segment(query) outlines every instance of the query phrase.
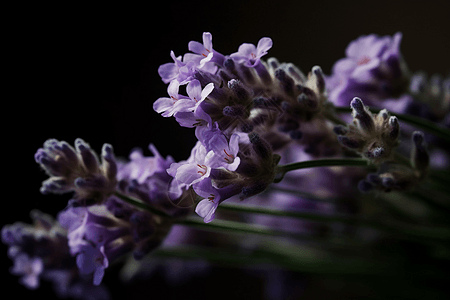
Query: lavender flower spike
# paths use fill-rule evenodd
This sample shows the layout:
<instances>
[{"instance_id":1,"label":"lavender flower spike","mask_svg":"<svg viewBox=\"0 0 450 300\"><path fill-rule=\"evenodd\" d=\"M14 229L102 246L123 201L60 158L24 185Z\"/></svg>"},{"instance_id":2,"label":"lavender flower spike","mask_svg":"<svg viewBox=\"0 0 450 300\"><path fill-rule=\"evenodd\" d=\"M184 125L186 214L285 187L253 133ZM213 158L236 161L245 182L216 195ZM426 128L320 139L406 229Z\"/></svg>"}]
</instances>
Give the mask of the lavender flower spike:
<instances>
[{"instance_id":1,"label":"lavender flower spike","mask_svg":"<svg viewBox=\"0 0 450 300\"><path fill-rule=\"evenodd\" d=\"M359 97L354 97L350 104L352 109L353 123L346 128L338 125L334 130L338 137L338 141L344 146L353 150L372 162L378 164L386 161L390 159L394 149L398 146L399 126L397 118L394 116L391 117L386 109L381 110L378 114L372 114Z\"/></svg>"},{"instance_id":2,"label":"lavender flower spike","mask_svg":"<svg viewBox=\"0 0 450 300\"><path fill-rule=\"evenodd\" d=\"M60 194L74 191L76 200L94 200L94 202L102 202L106 196L112 193L115 189L117 181L116 182L117 167L113 152L112 146L108 144L103 145L100 163L96 154L87 143L80 139L75 139L75 149L65 142L53 139L49 139L44 143L44 147L39 149L35 155L35 159L50 177L42 183L41 194L55 193Z\"/></svg>"},{"instance_id":3,"label":"lavender flower spike","mask_svg":"<svg viewBox=\"0 0 450 300\"><path fill-rule=\"evenodd\" d=\"M248 43L244 43L239 47L238 52L231 54L230 57L234 60L239 63L244 63L245 66L249 67L253 67L257 66L260 62L260 58L268 53L268 50L272 47L273 43L271 39L266 37L260 39L256 47L252 44Z\"/></svg>"}]
</instances>

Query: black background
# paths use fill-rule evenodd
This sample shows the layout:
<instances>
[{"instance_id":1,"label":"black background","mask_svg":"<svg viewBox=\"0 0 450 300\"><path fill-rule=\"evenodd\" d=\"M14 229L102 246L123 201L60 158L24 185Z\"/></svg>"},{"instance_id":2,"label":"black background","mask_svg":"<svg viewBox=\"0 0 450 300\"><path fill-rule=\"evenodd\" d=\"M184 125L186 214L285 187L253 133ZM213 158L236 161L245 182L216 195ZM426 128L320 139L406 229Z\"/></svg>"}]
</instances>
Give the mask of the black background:
<instances>
[{"instance_id":1,"label":"black background","mask_svg":"<svg viewBox=\"0 0 450 300\"><path fill-rule=\"evenodd\" d=\"M256 44L261 37L272 37L274 44L268 55L294 63L306 72L314 65L320 65L328 75L334 62L345 55L344 51L349 42L364 34L392 35L398 31L404 32L401 50L411 70L423 70L444 75L449 73L450 25L448 19L449 1L335 1L331 2L319 1L238 1L153 2L140 6L110 5L32 5L8 8L4 12L7 22L3 29L4 68L3 91L3 130L2 149L4 164L2 226L17 221L29 222L29 210L36 208L54 215L65 206L68 197L42 196L38 189L46 176L34 161L33 155L46 139L54 138L71 143L80 136L99 152L104 142L113 144L117 156L126 157L133 147L147 148L149 143L154 143L163 156L172 155L177 160L186 159L195 141L193 130L180 127L173 118L163 118L152 110L152 102L166 94L166 87L157 74L158 65L171 61L169 54L172 49L177 56L188 52L187 45L190 40L202 41L202 32L212 32L214 49L224 54L236 52L240 44L246 42ZM47 296L51 299L55 296L47 284L37 291L30 292L17 283L17 277L8 274L8 269L12 264L6 257L6 247L2 245L2 284L4 296L14 294L14 298ZM258 299L262 293L256 282L246 284L233 272L233 289L218 285L218 294L209 294L205 299ZM125 287L114 285L117 281L114 271L104 277L117 299L121 293L130 293ZM156 290L142 294L158 299L166 299ZM229 274L224 271L216 276L222 280ZM319 299L327 292L318 290L315 296Z\"/></svg>"}]
</instances>

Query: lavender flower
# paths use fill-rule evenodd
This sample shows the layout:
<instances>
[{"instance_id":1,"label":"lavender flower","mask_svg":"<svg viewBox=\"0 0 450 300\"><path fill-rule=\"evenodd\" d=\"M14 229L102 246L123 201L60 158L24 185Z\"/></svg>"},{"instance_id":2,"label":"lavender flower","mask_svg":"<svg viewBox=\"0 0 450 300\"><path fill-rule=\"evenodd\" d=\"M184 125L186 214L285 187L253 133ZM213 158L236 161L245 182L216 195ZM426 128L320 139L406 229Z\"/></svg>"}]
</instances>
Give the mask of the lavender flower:
<instances>
[{"instance_id":1,"label":"lavender flower","mask_svg":"<svg viewBox=\"0 0 450 300\"><path fill-rule=\"evenodd\" d=\"M409 72L400 52L399 48L402 37L402 33L397 33L392 37L386 36L380 37L374 34L361 37L350 43L346 50L346 57L337 61L333 67L331 76L327 78L327 87L329 96L329 100L337 105L348 105L349 100L356 96L367 99L367 105L386 107L381 103L386 99L396 98L407 91L407 87L409 79Z\"/></svg>"},{"instance_id":2,"label":"lavender flower","mask_svg":"<svg viewBox=\"0 0 450 300\"><path fill-rule=\"evenodd\" d=\"M170 168L168 169L168 173L180 182L190 186L204 179L209 177L211 170L211 166L217 158L212 150L207 152L206 148L198 141L192 150L190 158L185 162L172 164Z\"/></svg>"},{"instance_id":3,"label":"lavender flower","mask_svg":"<svg viewBox=\"0 0 450 300\"><path fill-rule=\"evenodd\" d=\"M177 107L186 102L191 102L189 98L185 96L178 94L180 83L174 79L170 83L167 90L169 97L162 97L153 103L153 108L156 112L161 113L163 117L168 117L172 116L176 112L181 110Z\"/></svg>"},{"instance_id":4,"label":"lavender flower","mask_svg":"<svg viewBox=\"0 0 450 300\"><path fill-rule=\"evenodd\" d=\"M239 47L238 52L232 54L229 56L239 63L243 63L247 67L255 67L260 62L260 58L268 53L268 50L272 47L273 43L271 39L266 37L260 39L256 47L252 44L248 43L244 43Z\"/></svg>"},{"instance_id":5,"label":"lavender flower","mask_svg":"<svg viewBox=\"0 0 450 300\"><path fill-rule=\"evenodd\" d=\"M10 274L22 276L19 280L20 283L29 289L36 289L40 286L39 279L40 275L41 275L44 268L42 259L37 257L31 258L26 254L20 254L15 257L14 266L10 270Z\"/></svg>"},{"instance_id":6,"label":"lavender flower","mask_svg":"<svg viewBox=\"0 0 450 300\"><path fill-rule=\"evenodd\" d=\"M203 45L198 42L194 41L189 42L188 46L189 50L201 56L201 59L198 67L202 68L206 63L211 62L215 63L219 65L222 65L225 58L222 54L214 50L212 44L212 35L208 32L203 32Z\"/></svg>"},{"instance_id":7,"label":"lavender flower","mask_svg":"<svg viewBox=\"0 0 450 300\"><path fill-rule=\"evenodd\" d=\"M58 220L62 226L68 230L68 244L72 255L76 257L76 262L81 274L89 274L93 273L93 285L99 285L104 275L104 271L108 266L110 261L113 259L112 252L125 252L123 249L129 250L129 242L121 241L118 246L112 242L130 233L130 225L116 218L106 210L105 205L95 205L90 207L69 207L58 215Z\"/></svg>"},{"instance_id":8,"label":"lavender flower","mask_svg":"<svg viewBox=\"0 0 450 300\"><path fill-rule=\"evenodd\" d=\"M378 172L368 174L365 179L360 181L358 187L363 192L368 192L376 190L387 192L394 191L392 190L403 191L408 190L416 186L425 179L427 173L430 160L429 155L425 141L424 136L422 132L417 131L412 134L413 147L411 151L410 166L392 162L381 165Z\"/></svg>"},{"instance_id":9,"label":"lavender flower","mask_svg":"<svg viewBox=\"0 0 450 300\"><path fill-rule=\"evenodd\" d=\"M211 92L215 88L212 82L203 89L202 89L198 80L193 80L189 82L186 89L189 97L184 96L178 94L179 88L180 83L176 80L172 80L168 87L168 93L170 98L163 97L154 102L153 108L156 112L161 113L163 117L169 117L179 112L190 112L195 110L206 98Z\"/></svg>"},{"instance_id":10,"label":"lavender flower","mask_svg":"<svg viewBox=\"0 0 450 300\"><path fill-rule=\"evenodd\" d=\"M136 180L140 184L144 183L154 175L160 176L164 176L168 177L165 171L167 167L174 162L174 159L170 156L163 158L154 145L150 143L149 149L155 156L145 157L142 152L142 149L136 148L130 153L128 162L119 161L118 166L117 179L119 182Z\"/></svg>"},{"instance_id":11,"label":"lavender flower","mask_svg":"<svg viewBox=\"0 0 450 300\"><path fill-rule=\"evenodd\" d=\"M78 272L75 258L70 255L68 244L67 231L58 224L51 216L36 210L32 210L30 215L33 220L33 225L26 224L19 222L9 225L5 225L2 229L2 242L8 246L8 256L13 260L14 264L10 271L14 275L22 276L18 281L29 289L37 289L40 285L40 280L52 281L54 290L58 297L63 298L70 297L76 299L90 300L95 294L95 299L99 299L106 300L110 298L108 290L102 285L94 286L92 283L92 277L88 276L87 277Z\"/></svg>"},{"instance_id":12,"label":"lavender flower","mask_svg":"<svg viewBox=\"0 0 450 300\"><path fill-rule=\"evenodd\" d=\"M238 195L241 199L245 199L264 191L273 181L275 174L275 167L280 157L273 155L270 146L255 133L249 135L246 142L243 138L242 142L247 151L240 152L239 142L241 138L236 133L229 142L224 137L217 129L209 132L204 132L203 138L207 144L207 148L199 140L193 149L188 160L173 164L166 170L174 179L171 184L171 190L178 194L192 186L194 190L199 196L206 198L197 205L196 211L207 223L213 220L215 211L220 203L233 196Z\"/></svg>"},{"instance_id":13,"label":"lavender flower","mask_svg":"<svg viewBox=\"0 0 450 300\"><path fill-rule=\"evenodd\" d=\"M267 140L275 150L284 146L293 141L304 143L309 150L321 153L321 149L331 149L331 144L336 144L331 128L323 116L332 107L326 104L326 96L324 76L320 67L315 66L307 78L298 68L291 64L281 64L274 58L269 59L267 64L260 59L272 47L272 39L263 37L256 46L249 44L242 44L238 52L232 54L222 62L216 62L217 70L213 72L208 72L199 67L198 62L194 68L192 77L188 85L198 81L205 91L211 85L215 86L206 99L197 102L197 107L189 108L192 112L180 110L174 114L181 126L189 127L196 126L196 136L200 139L200 132L217 123L219 129L229 140L233 133L256 131L262 138ZM190 49L201 54L204 58L210 56L210 34L204 33L204 45L194 42L190 43ZM300 129L301 123L310 123L305 132ZM158 112L162 112L159 99L155 104L155 108ZM324 146L318 147L318 132L322 131L320 138ZM167 99L168 104L167 109L176 102Z\"/></svg>"},{"instance_id":14,"label":"lavender flower","mask_svg":"<svg viewBox=\"0 0 450 300\"><path fill-rule=\"evenodd\" d=\"M170 54L174 62L172 63L168 63L161 65L158 69L158 73L161 77L164 83L168 83L176 79L180 84L184 84L190 81L195 71L196 62L194 61L183 62L180 57L182 56L176 57L172 50Z\"/></svg>"},{"instance_id":15,"label":"lavender flower","mask_svg":"<svg viewBox=\"0 0 450 300\"><path fill-rule=\"evenodd\" d=\"M187 94L196 106L178 105L174 98L179 99L178 90L172 92L172 98L157 99L153 108L165 116L173 115L182 126L196 128L195 133L199 141L192 151L190 158L186 161L172 164L167 171L174 179L170 185L169 192L172 198L178 197L192 187L197 194L207 199L198 204L196 211L209 222L213 219L215 210L219 203L235 195L243 199L253 196L263 191L273 181L274 167L279 160L272 151L281 148L291 142L304 142L308 151L320 154L336 147L337 143L330 125L324 116L331 108L326 102L325 80L321 68L317 66L306 76L292 64L279 63L276 59L269 59L267 63L260 60L272 46L272 39L262 37L257 46L246 44L239 46L239 51L218 61L213 59L216 52L212 51L211 36L205 32L203 45L192 41L188 48L199 56L185 54L183 63L188 61L195 62L192 76L187 81ZM215 62L217 70L211 73L201 68L203 63ZM308 123L303 132L299 128L302 123ZM172 81L171 85L178 86L177 81ZM162 101L170 103L163 108Z\"/></svg>"},{"instance_id":16,"label":"lavender flower","mask_svg":"<svg viewBox=\"0 0 450 300\"><path fill-rule=\"evenodd\" d=\"M353 111L353 124L346 127L338 126L334 129L340 143L347 148L352 150L360 154L365 158L373 162L378 164L390 159L394 149L398 146L398 139L400 130L398 119L394 116L390 116L386 109L382 110L376 115L371 114L368 109L359 98L355 97L350 104Z\"/></svg>"},{"instance_id":17,"label":"lavender flower","mask_svg":"<svg viewBox=\"0 0 450 300\"><path fill-rule=\"evenodd\" d=\"M231 135L229 142L225 136L218 128L217 122L215 128L204 130L197 136L204 146L205 144L206 151L213 151L216 158L211 165L216 168L223 167L230 171L235 171L239 165L240 159L237 155L239 151L239 135L235 133Z\"/></svg>"},{"instance_id":18,"label":"lavender flower","mask_svg":"<svg viewBox=\"0 0 450 300\"><path fill-rule=\"evenodd\" d=\"M186 112L178 112L175 114L175 118L180 125L179 126L192 128L195 127L195 133L197 137L199 136L201 131L207 128L212 126L212 120L210 116L202 109L200 105L195 107L194 111Z\"/></svg>"},{"instance_id":19,"label":"lavender flower","mask_svg":"<svg viewBox=\"0 0 450 300\"><path fill-rule=\"evenodd\" d=\"M51 177L42 183L41 191L43 194L52 193L56 193L60 194L75 191L75 198L79 201L83 201L88 204L101 202L110 194L114 191L117 183L116 179L117 167L113 153L112 146L108 144L103 145L101 158L102 162L100 163L95 153L91 150L90 146L81 139L75 139L75 146L76 150L67 143L63 141L60 142L54 139L49 139L44 144L44 148L39 148L35 155L35 160L46 172Z\"/></svg>"},{"instance_id":20,"label":"lavender flower","mask_svg":"<svg viewBox=\"0 0 450 300\"><path fill-rule=\"evenodd\" d=\"M207 223L211 222L215 217L215 212L217 208L221 201L220 195L217 190L213 186L211 180L209 178L194 186L194 191L201 197L205 198L198 203L196 207L195 211L200 217L204 218L204 222Z\"/></svg>"}]
</instances>

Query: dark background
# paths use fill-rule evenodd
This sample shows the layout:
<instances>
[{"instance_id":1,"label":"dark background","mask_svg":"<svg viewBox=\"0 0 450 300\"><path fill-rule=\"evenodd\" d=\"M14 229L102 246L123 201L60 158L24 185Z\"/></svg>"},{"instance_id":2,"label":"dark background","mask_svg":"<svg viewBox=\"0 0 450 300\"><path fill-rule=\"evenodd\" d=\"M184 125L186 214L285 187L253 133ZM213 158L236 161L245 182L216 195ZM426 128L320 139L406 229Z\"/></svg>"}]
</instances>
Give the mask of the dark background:
<instances>
[{"instance_id":1,"label":"dark background","mask_svg":"<svg viewBox=\"0 0 450 300\"><path fill-rule=\"evenodd\" d=\"M2 144L4 164L2 226L17 221L29 222L29 212L33 207L54 214L64 207L69 197L43 196L39 193L40 183L47 178L34 161L33 155L46 139L53 138L73 143L76 137L84 138L97 152L105 142L113 145L117 156L126 157L133 147L147 148L149 143L154 143L163 156L172 155L177 160L186 159L196 140L192 130L180 127L173 118L163 118L152 110L152 102L166 94L166 87L157 74L158 65L171 61L169 54L172 49L177 56L188 52L187 43L192 40L202 42L202 32L212 32L214 49L224 54L236 52L240 44L246 42L256 44L261 37L272 37L274 44L268 55L276 57L281 61L292 62L306 72L318 64L329 75L333 63L344 56L345 49L349 42L364 34L392 35L398 31L404 32L401 50L411 70L424 70L431 73L449 74L450 24L448 20L449 1L335 1L331 3L323 1L241 1L149 2L146 6L116 5L71 5L11 7L5 11L7 22L3 29L3 48L8 53L2 57L6 67L3 89L3 135ZM2 284L4 295L12 294L14 298L47 296L54 297L48 285L37 291L30 292L17 283L17 277L7 274L11 263L6 257L6 247L2 244ZM237 289L228 289L222 297L248 298L254 286L250 284ZM116 275L107 273L104 280L117 295L128 290L116 285ZM319 288L316 296L320 298L323 293ZM254 296L262 295L259 289ZM223 299L216 294L214 299Z\"/></svg>"}]
</instances>

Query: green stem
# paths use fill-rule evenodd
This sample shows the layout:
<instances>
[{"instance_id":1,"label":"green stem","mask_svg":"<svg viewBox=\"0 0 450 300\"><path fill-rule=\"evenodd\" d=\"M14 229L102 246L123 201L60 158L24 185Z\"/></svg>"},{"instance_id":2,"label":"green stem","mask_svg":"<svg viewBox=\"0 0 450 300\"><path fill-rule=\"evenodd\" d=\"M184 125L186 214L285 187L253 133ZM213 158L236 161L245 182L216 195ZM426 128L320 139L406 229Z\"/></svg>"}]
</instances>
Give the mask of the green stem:
<instances>
[{"instance_id":1,"label":"green stem","mask_svg":"<svg viewBox=\"0 0 450 300\"><path fill-rule=\"evenodd\" d=\"M291 247L286 251L276 251L279 249L271 249L270 246L263 249L258 249L251 251L239 251L234 249L222 248L188 247L164 248L153 251L151 255L154 257L165 258L171 258L193 260L205 260L215 263L224 264L228 267L232 266L236 267L262 265L266 266L270 265L289 270L310 274L316 274L341 277L344 276L369 276L373 280L375 276L383 278L390 278L395 279L402 278L407 274L409 278L418 278L432 280L440 279L447 275L442 270L432 266L422 266L409 270L405 270L404 266L401 262L397 263L390 261L375 261L362 258L330 257L324 257L321 255L311 255L301 247ZM282 249L286 249L284 244Z\"/></svg>"},{"instance_id":2,"label":"green stem","mask_svg":"<svg viewBox=\"0 0 450 300\"><path fill-rule=\"evenodd\" d=\"M171 218L171 216L166 213L147 204L141 201L131 197L123 194L117 191L113 194L122 200L134 206L160 216Z\"/></svg>"},{"instance_id":3,"label":"green stem","mask_svg":"<svg viewBox=\"0 0 450 300\"><path fill-rule=\"evenodd\" d=\"M347 224L368 226L403 235L404 234L413 238L435 239L440 240L450 238L450 231L446 229L436 228L426 228L422 226L417 226L413 227L409 224L406 226L399 224L388 224L377 222L373 220L352 217L332 216L319 215L297 212L276 210L257 207L248 207L229 204L222 204L220 209L225 209L249 213L255 213L279 216L299 218L318 221L333 222L342 222ZM300 238L306 240L314 240L318 237L292 232L272 229L267 227L253 225L244 223L220 220L216 220L211 223L204 223L203 221L194 219L185 219L175 223L184 225L198 227L209 230L220 230L231 231L237 233L246 233L273 236L282 236L296 238ZM156 215L171 218L168 214L134 198L115 192L115 195L124 201L132 205L150 212Z\"/></svg>"},{"instance_id":4,"label":"green stem","mask_svg":"<svg viewBox=\"0 0 450 300\"><path fill-rule=\"evenodd\" d=\"M294 232L273 229L268 227L237 222L232 221L218 220L217 219L210 223L205 223L201 220L190 218L178 221L177 224L196 227L206 230L218 231L225 231L237 233L242 233L262 235L273 236L279 236L305 240L326 242L324 239L316 236L302 234ZM450 228L417 226L410 224L400 224L397 222L376 223L367 219L366 225L370 226L374 226L396 237L409 239L421 243L447 242L450 238ZM323 218L320 216L315 216L316 219L327 220L327 218ZM354 220L348 219L347 222L357 222ZM340 219L340 221L344 221L344 219ZM250 210L245 211L250 213Z\"/></svg>"},{"instance_id":5,"label":"green stem","mask_svg":"<svg viewBox=\"0 0 450 300\"><path fill-rule=\"evenodd\" d=\"M176 224L201 228L202 229L215 231L218 230L230 232L252 234L274 236L285 236L304 239L310 239L314 237L307 235L294 232L289 232L278 230L273 229L263 226L256 225L239 222L215 219L212 223L206 223L199 219L189 218L187 219L176 222Z\"/></svg>"},{"instance_id":6,"label":"green stem","mask_svg":"<svg viewBox=\"0 0 450 300\"><path fill-rule=\"evenodd\" d=\"M319 167L344 166L368 166L368 161L360 158L342 158L340 159L322 159L306 161L299 162L278 166L276 167L276 171L277 175L275 177L274 182L277 183L281 181L286 173L290 171L302 169L306 168Z\"/></svg>"},{"instance_id":7,"label":"green stem","mask_svg":"<svg viewBox=\"0 0 450 300\"><path fill-rule=\"evenodd\" d=\"M307 234L291 231L270 228L270 227L245 223L240 222L216 219L210 223L205 223L201 220L196 218L189 218L182 220L174 222L177 224L202 229L202 230L227 232L241 234L253 234L271 237L286 237L294 239L316 243L318 243L332 247L358 247L363 245L361 241L356 241L350 238L337 238L333 239L329 237L322 237L315 235Z\"/></svg>"},{"instance_id":8,"label":"green stem","mask_svg":"<svg viewBox=\"0 0 450 300\"><path fill-rule=\"evenodd\" d=\"M346 216L326 215L302 212L278 210L259 207L230 204L221 204L218 209L247 213L252 213L286 217L310 220L312 221L329 222L336 222L353 225L369 227L395 234L400 236L405 234L412 237L429 237L435 239L441 239L450 238L450 230L445 228L427 227L410 224L405 225L401 223L392 221L390 222L381 222L377 220L365 218Z\"/></svg>"},{"instance_id":9,"label":"green stem","mask_svg":"<svg viewBox=\"0 0 450 300\"><path fill-rule=\"evenodd\" d=\"M327 196L329 197L323 197L307 192L294 190L292 189L280 187L276 185L270 185L266 191L264 192L273 192L271 191L277 192L281 192L298 196L299 197L310 200L321 202L331 203L335 203L339 201L339 197L333 197Z\"/></svg>"},{"instance_id":10,"label":"green stem","mask_svg":"<svg viewBox=\"0 0 450 300\"><path fill-rule=\"evenodd\" d=\"M398 119L405 122L418 127L436 135L436 136L440 137L444 139L448 142L450 142L450 130L441 127L435 123L422 118L405 114L393 113ZM335 107L335 111L338 113L343 113L341 112L350 113L352 110L348 107ZM370 108L370 112L377 113L381 110L379 109Z\"/></svg>"},{"instance_id":11,"label":"green stem","mask_svg":"<svg viewBox=\"0 0 450 300\"><path fill-rule=\"evenodd\" d=\"M269 215L294 218L305 219L313 221L330 222L338 222L347 224L352 225L365 225L371 227L377 227L378 224L372 220L364 219L355 217L318 214L303 212L280 210L266 208L253 206L247 206L236 204L232 204L222 203L217 209L224 210L233 211L235 212L252 213Z\"/></svg>"}]
</instances>

